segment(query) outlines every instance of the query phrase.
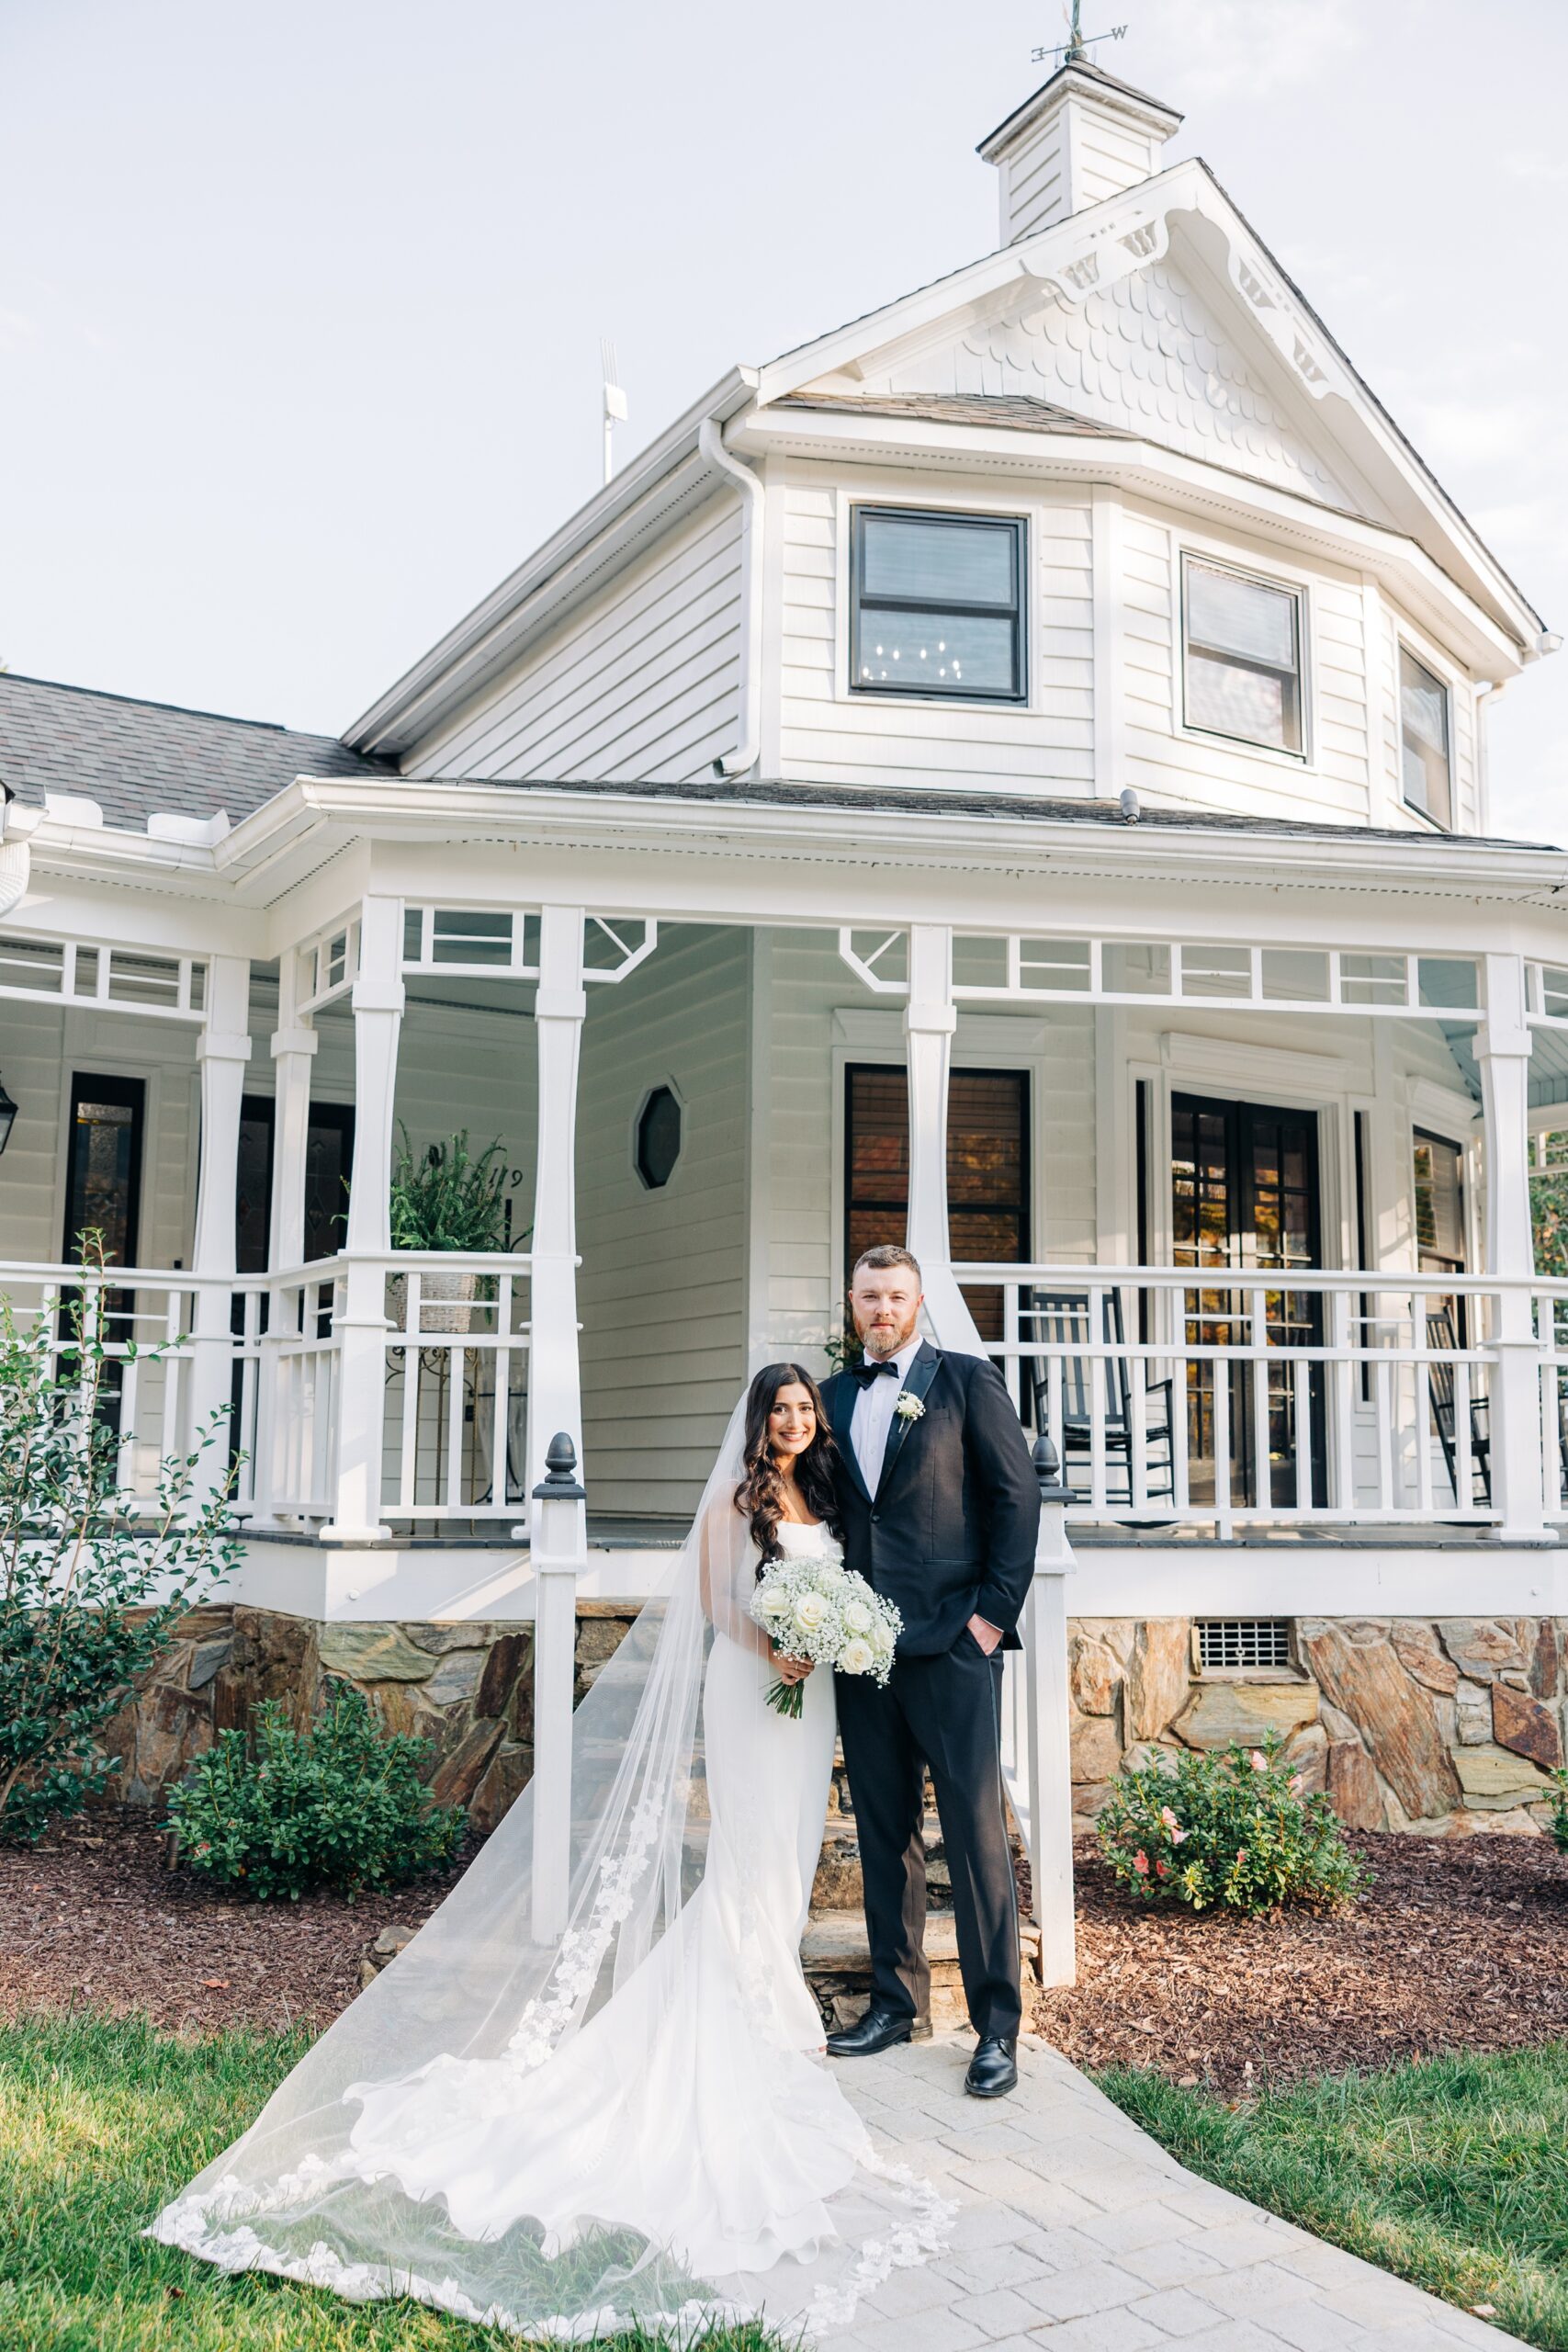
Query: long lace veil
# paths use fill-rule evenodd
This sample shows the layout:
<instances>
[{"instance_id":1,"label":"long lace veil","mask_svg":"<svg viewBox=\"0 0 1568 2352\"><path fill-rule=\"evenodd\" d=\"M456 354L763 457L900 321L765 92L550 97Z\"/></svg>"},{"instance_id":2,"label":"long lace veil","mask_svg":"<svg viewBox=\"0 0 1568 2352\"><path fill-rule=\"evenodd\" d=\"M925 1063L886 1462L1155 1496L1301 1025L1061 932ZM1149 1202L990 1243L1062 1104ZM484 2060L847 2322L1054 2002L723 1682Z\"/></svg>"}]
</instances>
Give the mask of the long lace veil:
<instances>
[{"instance_id":1,"label":"long lace veil","mask_svg":"<svg viewBox=\"0 0 1568 2352\"><path fill-rule=\"evenodd\" d=\"M571 2104L572 2046L585 2025L661 1944L657 1997L666 2005L700 1997L683 1979L685 1938L669 1935L703 1875L709 1826L701 1713L704 1671L712 1626L757 1643L743 1603L754 1579L757 1553L732 1498L742 1465L743 1408L737 1407L686 1542L573 1714L568 1928L547 1948L534 1939L535 1791L525 1789L435 1915L313 2045L247 2132L158 2217L152 2233L231 2269L264 2267L361 2301L401 2293L519 2334L575 2339L637 2321L652 2325L776 2301L693 2277L677 2252L588 2211L546 2228L525 2214L476 2237L454 2221L461 2152L421 2177L427 2132L410 2134L410 2161L386 2171L355 2143L368 2110L441 2114L421 2092L456 2086L459 2108L537 2125L544 2158ZM897 2260L918 2260L922 2224L904 2214ZM792 2280L786 2301L798 2309L806 2277Z\"/></svg>"}]
</instances>

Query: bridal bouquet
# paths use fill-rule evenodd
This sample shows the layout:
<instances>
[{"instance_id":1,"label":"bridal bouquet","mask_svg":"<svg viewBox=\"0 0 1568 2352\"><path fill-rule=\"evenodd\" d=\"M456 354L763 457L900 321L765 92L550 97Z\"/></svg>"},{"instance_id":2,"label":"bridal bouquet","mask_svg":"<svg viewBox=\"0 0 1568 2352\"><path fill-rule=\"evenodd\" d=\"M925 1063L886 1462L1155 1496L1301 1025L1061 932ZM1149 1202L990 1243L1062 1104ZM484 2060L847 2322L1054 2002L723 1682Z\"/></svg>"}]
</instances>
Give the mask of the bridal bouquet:
<instances>
[{"instance_id":1,"label":"bridal bouquet","mask_svg":"<svg viewBox=\"0 0 1568 2352\"><path fill-rule=\"evenodd\" d=\"M784 1557L766 1566L749 1601L750 1614L770 1635L779 1652L851 1675L870 1675L885 1686L891 1671L896 1638L902 1626L901 1614L861 1577L844 1568L840 1557ZM767 1704L782 1714L799 1719L803 1707L803 1684L778 1680L767 1693Z\"/></svg>"}]
</instances>

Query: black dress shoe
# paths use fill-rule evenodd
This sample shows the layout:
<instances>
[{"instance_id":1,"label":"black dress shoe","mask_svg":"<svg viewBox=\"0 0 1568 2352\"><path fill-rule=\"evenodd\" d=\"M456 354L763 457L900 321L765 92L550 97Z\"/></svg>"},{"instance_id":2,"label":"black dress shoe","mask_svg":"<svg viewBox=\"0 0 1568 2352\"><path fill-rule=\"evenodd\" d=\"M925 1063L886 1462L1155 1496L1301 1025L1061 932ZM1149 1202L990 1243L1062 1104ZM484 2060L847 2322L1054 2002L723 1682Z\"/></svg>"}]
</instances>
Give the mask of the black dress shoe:
<instances>
[{"instance_id":1,"label":"black dress shoe","mask_svg":"<svg viewBox=\"0 0 1568 2352\"><path fill-rule=\"evenodd\" d=\"M964 2087L969 2094L981 2098L997 2098L1010 2093L1017 2086L1016 2039L993 2035L981 2037L966 2075Z\"/></svg>"},{"instance_id":2,"label":"black dress shoe","mask_svg":"<svg viewBox=\"0 0 1568 2352\"><path fill-rule=\"evenodd\" d=\"M874 2054L911 2040L914 2020L908 2017L873 2007L853 2025L829 2036L825 2044L829 2054L839 2058Z\"/></svg>"}]
</instances>

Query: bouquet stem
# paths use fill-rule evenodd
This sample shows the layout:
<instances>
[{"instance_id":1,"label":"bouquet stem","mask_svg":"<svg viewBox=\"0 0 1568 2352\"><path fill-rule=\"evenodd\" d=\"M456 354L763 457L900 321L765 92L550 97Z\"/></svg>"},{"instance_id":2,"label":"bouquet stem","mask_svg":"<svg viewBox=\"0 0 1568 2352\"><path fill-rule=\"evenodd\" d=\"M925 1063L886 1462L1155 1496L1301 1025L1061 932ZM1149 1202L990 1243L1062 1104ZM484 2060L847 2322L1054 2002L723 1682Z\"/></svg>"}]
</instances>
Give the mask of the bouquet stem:
<instances>
[{"instance_id":1,"label":"bouquet stem","mask_svg":"<svg viewBox=\"0 0 1568 2352\"><path fill-rule=\"evenodd\" d=\"M804 1679L792 1684L786 1683L781 1679L774 1683L766 1694L767 1703L774 1712L792 1719L798 1720L803 1716Z\"/></svg>"}]
</instances>

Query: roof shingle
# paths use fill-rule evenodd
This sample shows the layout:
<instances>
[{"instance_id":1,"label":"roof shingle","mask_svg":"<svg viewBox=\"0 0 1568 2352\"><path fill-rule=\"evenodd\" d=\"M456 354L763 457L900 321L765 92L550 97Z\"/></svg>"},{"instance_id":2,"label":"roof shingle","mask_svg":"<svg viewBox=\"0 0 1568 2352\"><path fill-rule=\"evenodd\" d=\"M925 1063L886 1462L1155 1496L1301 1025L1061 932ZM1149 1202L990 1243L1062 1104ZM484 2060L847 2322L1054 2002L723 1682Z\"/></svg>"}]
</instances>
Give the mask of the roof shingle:
<instances>
[{"instance_id":1,"label":"roof shingle","mask_svg":"<svg viewBox=\"0 0 1568 2352\"><path fill-rule=\"evenodd\" d=\"M139 830L152 813L206 818L223 810L236 823L302 774L321 777L397 776L393 763L350 751L338 739L0 673L0 777L24 803L40 805L47 791L96 801L108 825Z\"/></svg>"}]
</instances>

